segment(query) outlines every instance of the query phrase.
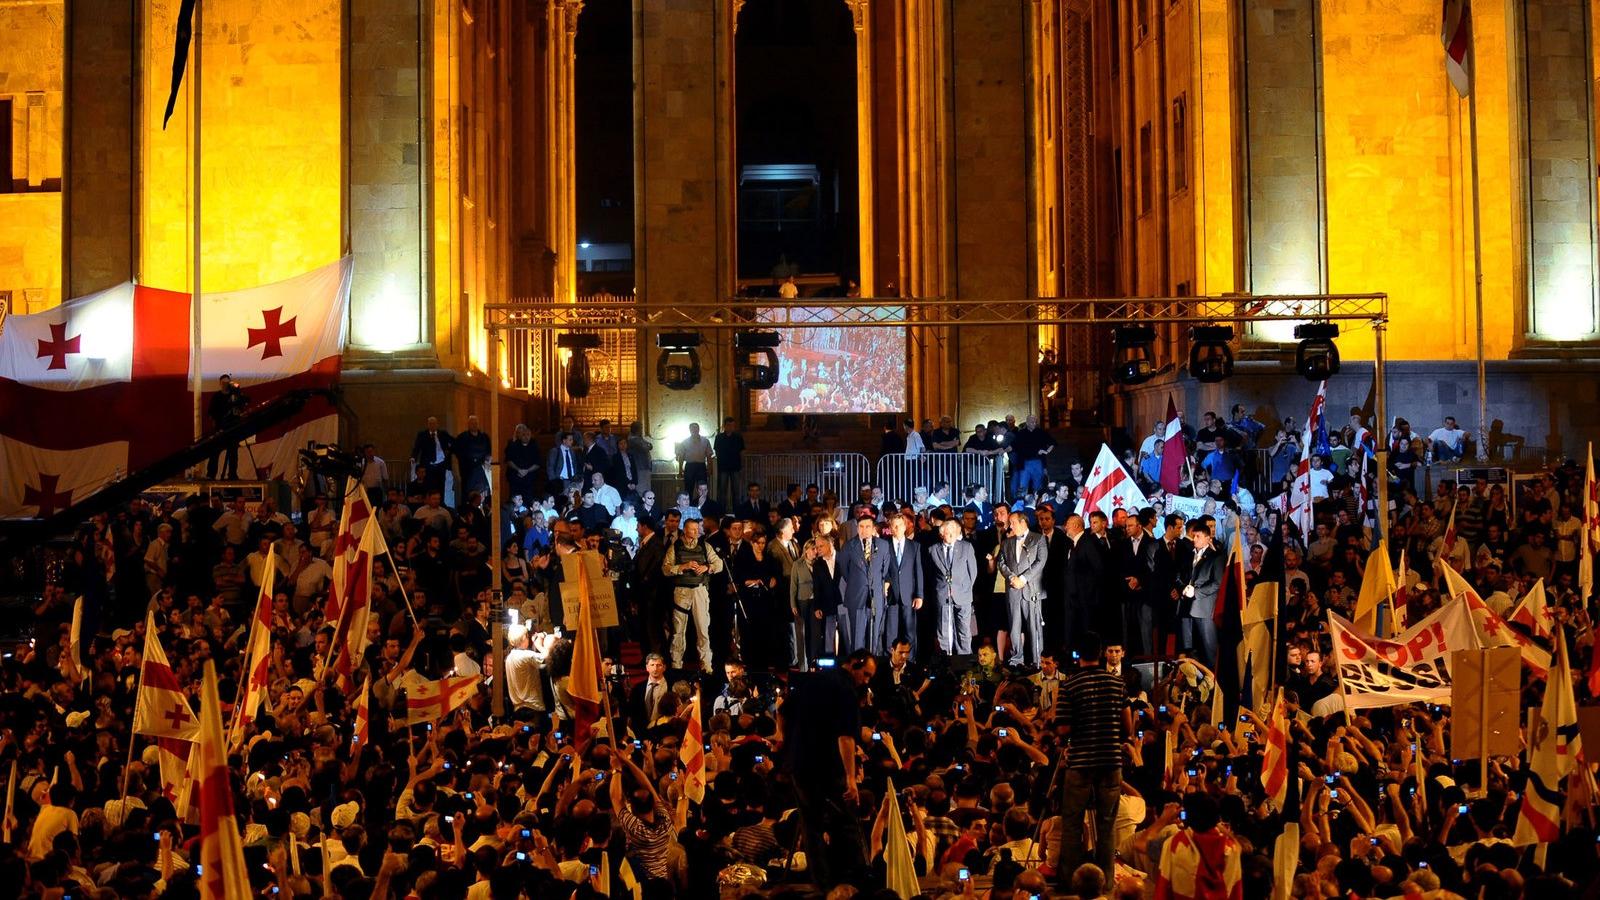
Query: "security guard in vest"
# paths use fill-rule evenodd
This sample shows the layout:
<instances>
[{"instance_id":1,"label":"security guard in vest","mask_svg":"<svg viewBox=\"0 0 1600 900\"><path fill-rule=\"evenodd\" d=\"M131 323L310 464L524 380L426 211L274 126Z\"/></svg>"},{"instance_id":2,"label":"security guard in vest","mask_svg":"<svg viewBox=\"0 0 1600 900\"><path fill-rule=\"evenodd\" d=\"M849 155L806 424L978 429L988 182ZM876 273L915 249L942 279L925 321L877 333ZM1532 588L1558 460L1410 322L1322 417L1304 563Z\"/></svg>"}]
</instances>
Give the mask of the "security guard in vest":
<instances>
[{"instance_id":1,"label":"security guard in vest","mask_svg":"<svg viewBox=\"0 0 1600 900\"><path fill-rule=\"evenodd\" d=\"M691 519L683 523L680 537L668 547L662 567L663 573L673 580L673 631L670 650L672 667L681 671L691 613L697 630L698 663L705 672L711 672L710 615L710 597L706 586L710 576L723 571L723 561L713 548L701 540L701 520Z\"/></svg>"}]
</instances>

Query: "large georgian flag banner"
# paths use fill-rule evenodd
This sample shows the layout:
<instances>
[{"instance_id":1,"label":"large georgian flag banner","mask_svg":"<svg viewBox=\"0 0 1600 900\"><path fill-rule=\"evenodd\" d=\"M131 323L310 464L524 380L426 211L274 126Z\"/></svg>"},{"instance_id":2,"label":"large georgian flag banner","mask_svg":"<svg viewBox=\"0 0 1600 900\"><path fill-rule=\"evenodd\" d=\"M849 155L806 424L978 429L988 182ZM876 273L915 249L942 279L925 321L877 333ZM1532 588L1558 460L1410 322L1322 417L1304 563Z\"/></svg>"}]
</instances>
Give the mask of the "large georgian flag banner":
<instances>
[{"instance_id":1,"label":"large georgian flag banner","mask_svg":"<svg viewBox=\"0 0 1600 900\"><path fill-rule=\"evenodd\" d=\"M1347 709L1395 706L1415 702L1450 704L1453 683L1449 666L1452 651L1480 648L1468 606L1460 600L1451 602L1390 641L1357 629L1350 621L1329 610L1328 616L1339 680Z\"/></svg>"},{"instance_id":2,"label":"large georgian flag banner","mask_svg":"<svg viewBox=\"0 0 1600 900\"><path fill-rule=\"evenodd\" d=\"M129 283L73 300L39 314L9 317L0 340L0 518L48 516L90 496L113 481L188 446L193 440L192 366L200 366L205 408L221 374L231 374L253 405L269 401L295 388L328 388L338 382L352 267L346 258L282 282L246 290L204 294L200 300L201 340L198 354L192 344L191 295ZM252 446L240 449L239 476L245 479L290 477L297 470L297 452L310 440L333 441L337 434L336 412L326 401L314 400L300 414L257 435Z\"/></svg>"}]
</instances>

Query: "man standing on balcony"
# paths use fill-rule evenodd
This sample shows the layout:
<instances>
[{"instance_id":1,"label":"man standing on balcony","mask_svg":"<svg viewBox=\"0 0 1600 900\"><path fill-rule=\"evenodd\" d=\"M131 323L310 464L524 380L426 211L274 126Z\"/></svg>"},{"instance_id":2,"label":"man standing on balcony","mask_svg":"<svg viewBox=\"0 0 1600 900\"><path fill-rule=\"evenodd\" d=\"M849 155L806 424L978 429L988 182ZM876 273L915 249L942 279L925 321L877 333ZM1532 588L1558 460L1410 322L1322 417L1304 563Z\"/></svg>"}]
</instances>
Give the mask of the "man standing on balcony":
<instances>
[{"instance_id":1,"label":"man standing on balcony","mask_svg":"<svg viewBox=\"0 0 1600 900\"><path fill-rule=\"evenodd\" d=\"M741 485L742 457L745 447L743 436L736 429L735 419L727 416L713 442L713 452L717 466L717 495L724 504L731 506L738 502Z\"/></svg>"},{"instance_id":2,"label":"man standing on balcony","mask_svg":"<svg viewBox=\"0 0 1600 900\"><path fill-rule=\"evenodd\" d=\"M1024 425L1010 438L1014 443L1015 457L1021 465L1013 469L1012 495L1018 497L1028 493L1037 493L1044 487L1047 457L1055 449L1055 442L1049 432L1039 427L1038 416L1031 415L1026 418Z\"/></svg>"},{"instance_id":3,"label":"man standing on balcony","mask_svg":"<svg viewBox=\"0 0 1600 900\"><path fill-rule=\"evenodd\" d=\"M712 454L712 443L701 435L699 422L689 424L689 436L677 445L676 452L679 474L683 481L685 491L693 491L695 485L706 482L708 478L707 466Z\"/></svg>"}]
</instances>

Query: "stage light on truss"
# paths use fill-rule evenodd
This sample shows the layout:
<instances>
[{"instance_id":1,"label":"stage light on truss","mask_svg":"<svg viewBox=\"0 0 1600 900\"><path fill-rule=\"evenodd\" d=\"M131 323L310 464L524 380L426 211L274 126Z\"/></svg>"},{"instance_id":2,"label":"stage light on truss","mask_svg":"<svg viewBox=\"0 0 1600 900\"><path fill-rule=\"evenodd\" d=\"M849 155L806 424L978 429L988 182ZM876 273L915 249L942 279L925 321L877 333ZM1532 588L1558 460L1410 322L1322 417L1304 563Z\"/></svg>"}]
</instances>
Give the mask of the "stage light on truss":
<instances>
[{"instance_id":1,"label":"stage light on truss","mask_svg":"<svg viewBox=\"0 0 1600 900\"><path fill-rule=\"evenodd\" d=\"M1151 379L1155 374L1153 347L1156 335L1154 327L1147 325L1125 325L1116 327L1113 332L1114 352L1111 376L1116 383L1127 385L1141 384Z\"/></svg>"},{"instance_id":2,"label":"stage light on truss","mask_svg":"<svg viewBox=\"0 0 1600 900\"><path fill-rule=\"evenodd\" d=\"M658 356L656 369L658 383L671 390L689 391L700 384L701 370L697 348L702 344L702 336L697 332L665 332L657 335L657 345L661 352Z\"/></svg>"},{"instance_id":3,"label":"stage light on truss","mask_svg":"<svg viewBox=\"0 0 1600 900\"><path fill-rule=\"evenodd\" d=\"M1340 371L1340 354L1334 341L1341 331L1335 322L1297 324L1294 330L1294 338L1300 342L1296 347L1295 371L1311 382L1324 380Z\"/></svg>"},{"instance_id":4,"label":"stage light on truss","mask_svg":"<svg viewBox=\"0 0 1600 900\"><path fill-rule=\"evenodd\" d=\"M734 348L739 360L735 367L735 379L738 386L748 390L768 390L778 383L778 364L776 349L782 341L780 335L774 331L751 331L737 333L734 337Z\"/></svg>"},{"instance_id":5,"label":"stage light on truss","mask_svg":"<svg viewBox=\"0 0 1600 900\"><path fill-rule=\"evenodd\" d=\"M1235 334L1233 326L1195 326L1191 332L1191 346L1189 369L1191 376L1201 383L1218 383L1232 376L1234 369L1234 358L1230 346Z\"/></svg>"},{"instance_id":6,"label":"stage light on truss","mask_svg":"<svg viewBox=\"0 0 1600 900\"><path fill-rule=\"evenodd\" d=\"M567 351L569 356L566 365L566 392L570 398L579 399L587 397L591 383L591 376L586 351L599 348L602 343L600 334L589 332L567 332L557 336L556 343L559 349Z\"/></svg>"}]
</instances>

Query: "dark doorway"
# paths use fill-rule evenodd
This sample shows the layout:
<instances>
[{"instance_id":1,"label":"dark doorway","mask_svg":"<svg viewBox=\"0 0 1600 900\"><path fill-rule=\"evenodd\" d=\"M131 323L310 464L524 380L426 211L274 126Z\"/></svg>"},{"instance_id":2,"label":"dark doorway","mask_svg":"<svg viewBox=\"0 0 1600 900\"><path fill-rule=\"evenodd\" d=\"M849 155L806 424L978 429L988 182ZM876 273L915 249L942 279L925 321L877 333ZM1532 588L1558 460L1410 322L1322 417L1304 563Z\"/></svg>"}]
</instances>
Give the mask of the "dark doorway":
<instances>
[{"instance_id":1,"label":"dark doorway","mask_svg":"<svg viewBox=\"0 0 1600 900\"><path fill-rule=\"evenodd\" d=\"M632 6L630 0L587 0L581 13L575 43L574 101L576 173L577 285L579 294L610 293L628 296L634 290L633 43Z\"/></svg>"},{"instance_id":2,"label":"dark doorway","mask_svg":"<svg viewBox=\"0 0 1600 900\"><path fill-rule=\"evenodd\" d=\"M738 274L748 293L772 293L783 276L795 275L807 286L859 280L856 70L855 34L849 9L844 0L751 0L741 12L736 38L738 205ZM836 293L808 288L807 293Z\"/></svg>"}]
</instances>

